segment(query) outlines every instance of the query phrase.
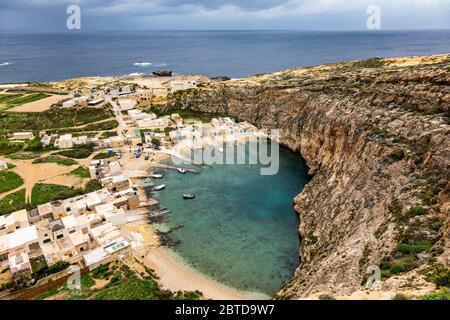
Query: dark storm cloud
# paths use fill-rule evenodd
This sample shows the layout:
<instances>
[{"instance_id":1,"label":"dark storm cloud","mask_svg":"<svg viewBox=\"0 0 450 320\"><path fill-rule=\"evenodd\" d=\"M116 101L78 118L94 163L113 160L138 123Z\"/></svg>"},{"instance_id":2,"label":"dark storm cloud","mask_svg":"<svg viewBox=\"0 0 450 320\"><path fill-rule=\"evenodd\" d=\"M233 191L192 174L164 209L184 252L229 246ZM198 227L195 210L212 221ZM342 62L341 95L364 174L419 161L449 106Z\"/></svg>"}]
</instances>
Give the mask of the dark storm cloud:
<instances>
[{"instance_id":1,"label":"dark storm cloud","mask_svg":"<svg viewBox=\"0 0 450 320\"><path fill-rule=\"evenodd\" d=\"M233 29L237 28L250 29L364 29L367 17L366 8L371 5L378 5L382 11L383 27L395 29L450 28L450 0L245 0L86 0L0 0L0 29L63 29L67 15L65 11L68 5L77 4L82 8L83 28L90 29L151 29L155 28L190 29Z\"/></svg>"}]
</instances>

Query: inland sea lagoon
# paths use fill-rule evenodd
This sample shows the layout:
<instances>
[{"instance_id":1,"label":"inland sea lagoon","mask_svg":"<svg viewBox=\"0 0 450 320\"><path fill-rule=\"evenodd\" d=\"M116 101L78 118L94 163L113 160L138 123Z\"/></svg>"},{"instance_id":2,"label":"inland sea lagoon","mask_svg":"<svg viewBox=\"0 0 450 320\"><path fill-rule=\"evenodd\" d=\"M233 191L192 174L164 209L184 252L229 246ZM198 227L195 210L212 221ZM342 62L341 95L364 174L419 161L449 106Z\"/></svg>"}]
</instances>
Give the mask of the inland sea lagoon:
<instances>
[{"instance_id":1,"label":"inland sea lagoon","mask_svg":"<svg viewBox=\"0 0 450 320\"><path fill-rule=\"evenodd\" d=\"M160 201L162 206L171 210L167 221L157 227L165 230L181 225L185 226L171 233L170 237L181 242L172 249L186 262L200 272L205 274L216 280L234 288L252 291L257 291L270 295L277 291L283 283L290 279L299 262L298 217L293 208L293 199L303 188L308 181L306 164L298 153L294 153L284 148L280 148L280 168L278 174L270 176L260 176L260 165L214 165L200 169L200 174L181 174L176 171L166 170L164 179L152 181L157 184L166 184L165 190L154 192L154 197ZM183 200L183 193L196 193L196 200Z\"/></svg>"}]
</instances>

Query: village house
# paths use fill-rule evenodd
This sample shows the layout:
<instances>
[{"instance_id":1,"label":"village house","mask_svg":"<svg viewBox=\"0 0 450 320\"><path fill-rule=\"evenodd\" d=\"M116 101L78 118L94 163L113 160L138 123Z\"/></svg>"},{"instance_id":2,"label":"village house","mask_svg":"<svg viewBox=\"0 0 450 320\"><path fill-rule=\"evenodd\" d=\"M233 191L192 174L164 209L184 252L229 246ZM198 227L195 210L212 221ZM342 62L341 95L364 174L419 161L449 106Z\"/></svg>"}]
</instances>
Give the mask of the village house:
<instances>
[{"instance_id":1,"label":"village house","mask_svg":"<svg viewBox=\"0 0 450 320\"><path fill-rule=\"evenodd\" d=\"M149 89L138 89L135 95L137 99L137 102L138 106L142 107L146 107L151 105L153 96L153 90Z\"/></svg>"},{"instance_id":2,"label":"village house","mask_svg":"<svg viewBox=\"0 0 450 320\"><path fill-rule=\"evenodd\" d=\"M8 256L9 267L14 279L18 279L26 277L31 277L32 269L27 251L25 249L21 249L16 251Z\"/></svg>"},{"instance_id":3,"label":"village house","mask_svg":"<svg viewBox=\"0 0 450 320\"><path fill-rule=\"evenodd\" d=\"M84 255L83 254L83 259L86 266L89 267L89 270L92 270L103 264L104 264L124 258L125 258L131 255L131 248L129 244L126 240L121 237L119 237L104 246L95 249Z\"/></svg>"},{"instance_id":4,"label":"village house","mask_svg":"<svg viewBox=\"0 0 450 320\"><path fill-rule=\"evenodd\" d=\"M165 118L161 118L157 119L145 119L137 121L137 126L138 124L139 129L159 129L163 130L165 128L169 126L169 119Z\"/></svg>"},{"instance_id":5,"label":"village house","mask_svg":"<svg viewBox=\"0 0 450 320\"><path fill-rule=\"evenodd\" d=\"M183 126L183 120L181 116L177 113L171 115L171 120L174 121L177 127L178 128L182 128Z\"/></svg>"},{"instance_id":6,"label":"village house","mask_svg":"<svg viewBox=\"0 0 450 320\"><path fill-rule=\"evenodd\" d=\"M100 180L102 184L105 188L106 188L112 192L116 192L125 190L129 188L131 184L129 177L123 175L119 175L113 176L114 175L110 175Z\"/></svg>"},{"instance_id":7,"label":"village house","mask_svg":"<svg viewBox=\"0 0 450 320\"><path fill-rule=\"evenodd\" d=\"M154 96L159 97L166 96L168 92L168 89L164 87L159 87L157 88L152 88L153 97Z\"/></svg>"},{"instance_id":8,"label":"village house","mask_svg":"<svg viewBox=\"0 0 450 320\"><path fill-rule=\"evenodd\" d=\"M73 142L72 135L70 134L60 135L55 141L55 147L57 147L61 149L69 149L73 147Z\"/></svg>"},{"instance_id":9,"label":"village house","mask_svg":"<svg viewBox=\"0 0 450 320\"><path fill-rule=\"evenodd\" d=\"M138 129L134 129L136 130L133 130L126 135L127 144L132 145L137 145L142 143L142 138L141 131Z\"/></svg>"},{"instance_id":10,"label":"village house","mask_svg":"<svg viewBox=\"0 0 450 320\"><path fill-rule=\"evenodd\" d=\"M186 90L191 89L196 87L197 85L196 81L174 81L170 83L170 85L171 91L174 92L182 90Z\"/></svg>"},{"instance_id":11,"label":"village house","mask_svg":"<svg viewBox=\"0 0 450 320\"><path fill-rule=\"evenodd\" d=\"M145 143L152 143L153 138L154 139L157 139L162 142L166 137L166 133L165 132L161 132L147 131L148 132L144 132L144 139Z\"/></svg>"},{"instance_id":12,"label":"village house","mask_svg":"<svg viewBox=\"0 0 450 320\"><path fill-rule=\"evenodd\" d=\"M113 193L116 198L112 203L118 208L122 208L126 210L132 210L136 209L140 207L140 200L138 192L135 189L131 188L127 188L129 189Z\"/></svg>"},{"instance_id":13,"label":"village house","mask_svg":"<svg viewBox=\"0 0 450 320\"><path fill-rule=\"evenodd\" d=\"M23 250L30 256L35 256L40 253L40 249L37 230L35 226L29 226L15 231L15 232L0 236L0 266L4 266L9 263L9 255L19 251Z\"/></svg>"},{"instance_id":14,"label":"village house","mask_svg":"<svg viewBox=\"0 0 450 320\"><path fill-rule=\"evenodd\" d=\"M4 217L4 221L5 225L4 226L7 233L12 233L19 229L24 228L29 226L28 214L26 209L22 209L24 210L17 211L12 213L5 216Z\"/></svg>"},{"instance_id":15,"label":"village house","mask_svg":"<svg viewBox=\"0 0 450 320\"><path fill-rule=\"evenodd\" d=\"M110 147L114 148L118 148L124 146L125 144L124 138L123 137L115 136L110 138L109 139L110 143Z\"/></svg>"},{"instance_id":16,"label":"village house","mask_svg":"<svg viewBox=\"0 0 450 320\"><path fill-rule=\"evenodd\" d=\"M105 102L104 98L98 98L93 100L92 100L88 102L88 106L91 107L101 107L104 103Z\"/></svg>"},{"instance_id":17,"label":"village house","mask_svg":"<svg viewBox=\"0 0 450 320\"><path fill-rule=\"evenodd\" d=\"M15 132L17 133L13 133L11 140L18 140L18 141L33 140L34 138L34 134L31 132Z\"/></svg>"},{"instance_id":18,"label":"village house","mask_svg":"<svg viewBox=\"0 0 450 320\"><path fill-rule=\"evenodd\" d=\"M77 97L66 101L62 103L62 107L65 108L69 108L78 107L80 108L89 106L88 105L89 96L82 96L81 97Z\"/></svg>"},{"instance_id":19,"label":"village house","mask_svg":"<svg viewBox=\"0 0 450 320\"><path fill-rule=\"evenodd\" d=\"M127 111L135 108L137 103L136 102L135 100L128 98L119 98L118 101L119 106L121 111Z\"/></svg>"},{"instance_id":20,"label":"village house","mask_svg":"<svg viewBox=\"0 0 450 320\"><path fill-rule=\"evenodd\" d=\"M52 139L51 135L44 135L41 139L41 145L44 147L48 147L50 144Z\"/></svg>"},{"instance_id":21,"label":"village house","mask_svg":"<svg viewBox=\"0 0 450 320\"><path fill-rule=\"evenodd\" d=\"M0 160L0 171L5 170L9 169L8 168L8 166L6 162L2 160Z\"/></svg>"}]
</instances>

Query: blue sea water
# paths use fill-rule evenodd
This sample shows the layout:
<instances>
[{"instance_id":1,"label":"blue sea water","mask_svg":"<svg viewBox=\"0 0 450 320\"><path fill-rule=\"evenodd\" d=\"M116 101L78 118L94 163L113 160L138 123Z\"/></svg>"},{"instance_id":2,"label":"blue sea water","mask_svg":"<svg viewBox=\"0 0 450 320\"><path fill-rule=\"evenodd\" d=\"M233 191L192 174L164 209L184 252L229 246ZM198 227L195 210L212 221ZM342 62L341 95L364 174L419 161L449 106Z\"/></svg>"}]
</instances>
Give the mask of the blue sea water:
<instances>
[{"instance_id":1,"label":"blue sea water","mask_svg":"<svg viewBox=\"0 0 450 320\"><path fill-rule=\"evenodd\" d=\"M180 225L185 225L169 235L182 242L174 248L181 257L199 271L221 282L236 288L261 292L270 295L274 293L286 281L290 279L299 262L298 217L293 208L293 199L303 188L307 182L307 168L300 155L280 147L280 169L277 175L269 176L260 176L260 165L216 165L202 169L200 174L180 174L175 171L166 170L166 175L163 180L153 181L158 184L163 183L167 188L154 194L163 206L171 210L168 221L160 227L165 229ZM182 200L182 194L194 191L197 197L193 200Z\"/></svg>"},{"instance_id":2,"label":"blue sea water","mask_svg":"<svg viewBox=\"0 0 450 320\"><path fill-rule=\"evenodd\" d=\"M170 69L179 74L204 74L212 76L223 75L234 77L241 77L298 66L307 66L325 63L382 56L387 57L394 56L417 55L450 52L450 30L435 31L326 32L286 31L173 31L69 32L49 33L0 31L0 82L52 81L82 76L104 76L123 75L139 72L146 73L159 69ZM140 64L136 62L147 62L152 64Z\"/></svg>"}]
</instances>

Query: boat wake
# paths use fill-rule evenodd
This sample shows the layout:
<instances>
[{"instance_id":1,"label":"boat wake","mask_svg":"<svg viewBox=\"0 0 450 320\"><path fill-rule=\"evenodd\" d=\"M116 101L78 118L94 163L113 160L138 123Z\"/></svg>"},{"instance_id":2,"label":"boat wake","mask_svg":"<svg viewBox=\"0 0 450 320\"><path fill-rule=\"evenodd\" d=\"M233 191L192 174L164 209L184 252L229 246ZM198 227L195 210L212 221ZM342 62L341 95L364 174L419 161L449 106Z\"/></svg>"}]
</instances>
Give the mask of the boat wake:
<instances>
[{"instance_id":1,"label":"boat wake","mask_svg":"<svg viewBox=\"0 0 450 320\"><path fill-rule=\"evenodd\" d=\"M147 67L152 65L152 63L148 62L137 62L133 64L135 65L133 66Z\"/></svg>"}]
</instances>

